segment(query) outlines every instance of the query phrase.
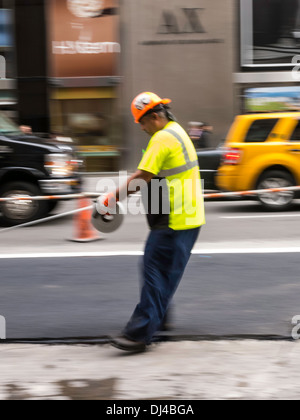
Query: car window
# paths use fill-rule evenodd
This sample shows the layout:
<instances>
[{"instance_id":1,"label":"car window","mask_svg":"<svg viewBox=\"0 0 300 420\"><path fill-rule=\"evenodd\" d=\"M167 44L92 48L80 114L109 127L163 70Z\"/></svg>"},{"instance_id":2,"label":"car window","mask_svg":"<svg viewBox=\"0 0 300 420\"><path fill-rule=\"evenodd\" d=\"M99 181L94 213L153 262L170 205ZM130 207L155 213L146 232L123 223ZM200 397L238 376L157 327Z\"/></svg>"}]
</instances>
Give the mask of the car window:
<instances>
[{"instance_id":1,"label":"car window","mask_svg":"<svg viewBox=\"0 0 300 420\"><path fill-rule=\"evenodd\" d=\"M0 113L0 135L3 134L21 134L21 130L19 128L11 119L7 117L2 113Z\"/></svg>"},{"instance_id":2,"label":"car window","mask_svg":"<svg viewBox=\"0 0 300 420\"><path fill-rule=\"evenodd\" d=\"M299 121L294 131L291 136L290 141L300 142L300 121Z\"/></svg>"},{"instance_id":3,"label":"car window","mask_svg":"<svg viewBox=\"0 0 300 420\"><path fill-rule=\"evenodd\" d=\"M265 142L268 138L272 131L278 121L278 119L260 119L253 122L248 132L246 137L245 142Z\"/></svg>"}]
</instances>

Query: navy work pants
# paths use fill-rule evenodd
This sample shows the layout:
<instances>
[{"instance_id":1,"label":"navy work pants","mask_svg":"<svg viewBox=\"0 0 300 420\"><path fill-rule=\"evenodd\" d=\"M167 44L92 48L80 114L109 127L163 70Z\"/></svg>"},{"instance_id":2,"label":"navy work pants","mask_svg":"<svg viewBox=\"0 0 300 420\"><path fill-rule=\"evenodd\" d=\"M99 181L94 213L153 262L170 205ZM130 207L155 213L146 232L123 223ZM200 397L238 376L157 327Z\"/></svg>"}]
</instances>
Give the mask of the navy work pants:
<instances>
[{"instance_id":1,"label":"navy work pants","mask_svg":"<svg viewBox=\"0 0 300 420\"><path fill-rule=\"evenodd\" d=\"M142 267L143 283L141 294L141 299L123 333L126 337L135 341L140 341L150 345L154 334L160 329L170 303L176 291L181 280L190 257L192 249L199 235L200 228L187 230L175 231L170 229L166 230L155 230L151 231L146 244Z\"/></svg>"}]
</instances>

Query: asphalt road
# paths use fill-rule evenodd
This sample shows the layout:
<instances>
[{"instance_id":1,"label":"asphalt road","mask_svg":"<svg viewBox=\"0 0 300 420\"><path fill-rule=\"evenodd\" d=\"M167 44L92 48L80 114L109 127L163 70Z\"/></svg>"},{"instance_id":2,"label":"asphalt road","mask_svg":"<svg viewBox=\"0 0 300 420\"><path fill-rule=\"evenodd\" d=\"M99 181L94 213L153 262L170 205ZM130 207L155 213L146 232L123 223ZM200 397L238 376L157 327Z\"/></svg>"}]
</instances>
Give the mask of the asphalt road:
<instances>
[{"instance_id":1,"label":"asphalt road","mask_svg":"<svg viewBox=\"0 0 300 420\"><path fill-rule=\"evenodd\" d=\"M291 211L279 213L270 213L263 211L260 205L252 201L245 201L241 202L207 202L205 206L207 223L203 228L196 249L201 251L225 251L231 249L274 249L283 248L288 250L300 246L299 233L300 202L297 202ZM81 244L69 241L77 237L77 231L78 225L74 216L68 216L57 220L45 222L36 226L24 228L20 227L10 230L0 226L0 258L11 255L36 255L54 253L61 255L66 252L79 253L99 253L104 252L143 251L145 240L149 232L144 214L135 214L129 213L138 211L134 201L129 204L129 212L122 227L117 231L109 235L105 234L100 235L100 241ZM56 209L55 214L76 209L80 203L73 202L64 202Z\"/></svg>"},{"instance_id":2,"label":"asphalt road","mask_svg":"<svg viewBox=\"0 0 300 420\"><path fill-rule=\"evenodd\" d=\"M139 202L131 201L124 225L116 233L101 236L99 242L79 243L71 241L76 235L77 223L75 217L71 216L27 228L0 230L0 252L1 282L0 313L7 320L7 338L16 339L24 338L101 337L119 333L133 311L139 296L139 261L148 232L145 217L137 211ZM236 202L206 202L207 225L203 228L184 278L176 296L173 313L174 329L172 333L177 336L222 336L235 335L291 336L291 319L300 313L298 298L300 294L299 261L300 246L299 237L299 202L288 213L265 213L258 204L252 201ZM56 213L74 209L79 203L67 202L61 204Z\"/></svg>"},{"instance_id":3,"label":"asphalt road","mask_svg":"<svg viewBox=\"0 0 300 420\"><path fill-rule=\"evenodd\" d=\"M137 303L139 291L138 265L140 257L130 256L108 257L50 258L7 260L1 260L1 283L0 314L5 316L7 324L7 338L23 338L100 337L119 333ZM287 336L291 334L291 321L294 316L300 314L299 300L300 290L299 265L299 253L271 254L261 254L193 255L181 285L176 296L173 312L174 330L172 334L179 336L212 335L217 336L262 335Z\"/></svg>"}]
</instances>

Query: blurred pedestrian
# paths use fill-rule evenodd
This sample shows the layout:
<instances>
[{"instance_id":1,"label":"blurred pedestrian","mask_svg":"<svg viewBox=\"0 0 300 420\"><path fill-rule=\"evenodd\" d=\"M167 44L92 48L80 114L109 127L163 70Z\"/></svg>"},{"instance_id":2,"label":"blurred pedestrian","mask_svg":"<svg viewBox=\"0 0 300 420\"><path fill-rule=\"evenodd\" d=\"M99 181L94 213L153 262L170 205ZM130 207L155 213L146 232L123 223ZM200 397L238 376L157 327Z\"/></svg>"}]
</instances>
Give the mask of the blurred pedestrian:
<instances>
[{"instance_id":1,"label":"blurred pedestrian","mask_svg":"<svg viewBox=\"0 0 300 420\"><path fill-rule=\"evenodd\" d=\"M193 143L196 150L197 151L203 149L209 148L211 144L210 138L213 128L213 127L206 123L202 122L190 122L189 125L188 133Z\"/></svg>"},{"instance_id":2,"label":"blurred pedestrian","mask_svg":"<svg viewBox=\"0 0 300 420\"><path fill-rule=\"evenodd\" d=\"M202 126L203 128L203 123L201 122L191 122L189 123L188 132L189 136L193 143L196 150L202 149L202 145L201 138L203 133Z\"/></svg>"},{"instance_id":3,"label":"blurred pedestrian","mask_svg":"<svg viewBox=\"0 0 300 420\"><path fill-rule=\"evenodd\" d=\"M213 128L210 124L204 122L202 128L202 138L201 136L202 143L202 147L205 148L210 148L212 144L211 139Z\"/></svg>"},{"instance_id":4,"label":"blurred pedestrian","mask_svg":"<svg viewBox=\"0 0 300 420\"><path fill-rule=\"evenodd\" d=\"M130 184L133 180L143 180L147 186L147 193L150 199L148 205L148 222L151 230L145 248L142 271L143 281L140 300L130 320L123 331L122 336L112 339L111 344L119 349L132 352L144 351L152 341L154 334L163 327L163 322L173 297L181 280L190 257L192 249L198 237L201 227L205 222L204 204L202 195L197 155L189 137L182 127L176 122L168 107L171 100L167 99L162 99L152 92L146 92L137 96L132 103L132 113L136 123L140 124L142 130L149 134L151 139L136 172L123 187L98 199L97 209L100 213L104 211L108 212L122 196L125 191L126 196L131 193ZM152 214L153 202L159 198L159 211ZM153 188L155 182L160 182L161 189ZM164 211L163 206L168 203L168 210Z\"/></svg>"}]
</instances>

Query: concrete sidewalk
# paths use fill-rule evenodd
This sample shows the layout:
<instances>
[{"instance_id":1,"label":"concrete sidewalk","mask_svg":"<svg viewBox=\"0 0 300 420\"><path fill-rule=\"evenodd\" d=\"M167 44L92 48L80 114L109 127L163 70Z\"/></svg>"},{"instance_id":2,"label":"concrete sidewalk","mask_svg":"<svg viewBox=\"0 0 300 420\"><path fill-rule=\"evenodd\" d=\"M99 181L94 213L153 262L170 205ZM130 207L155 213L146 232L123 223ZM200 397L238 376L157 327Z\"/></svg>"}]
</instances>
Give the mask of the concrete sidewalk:
<instances>
[{"instance_id":1,"label":"concrete sidewalk","mask_svg":"<svg viewBox=\"0 0 300 420\"><path fill-rule=\"evenodd\" d=\"M101 345L51 345L29 344L8 344L0 342L0 400L14 399L19 400L41 399L94 400L179 400L232 399L236 400L251 399L300 399L299 341L270 341L240 340L238 341L194 341L172 342L153 344L146 353L131 355L121 352L107 344Z\"/></svg>"}]
</instances>

